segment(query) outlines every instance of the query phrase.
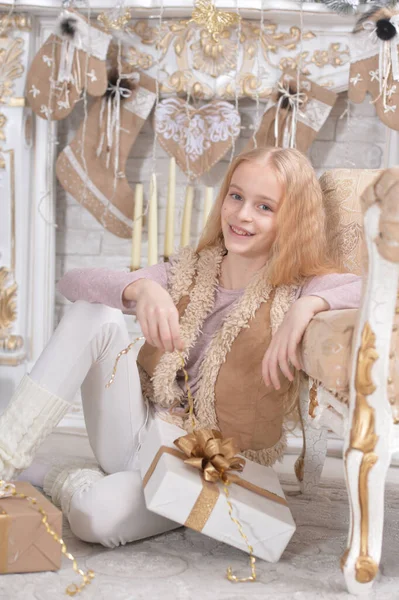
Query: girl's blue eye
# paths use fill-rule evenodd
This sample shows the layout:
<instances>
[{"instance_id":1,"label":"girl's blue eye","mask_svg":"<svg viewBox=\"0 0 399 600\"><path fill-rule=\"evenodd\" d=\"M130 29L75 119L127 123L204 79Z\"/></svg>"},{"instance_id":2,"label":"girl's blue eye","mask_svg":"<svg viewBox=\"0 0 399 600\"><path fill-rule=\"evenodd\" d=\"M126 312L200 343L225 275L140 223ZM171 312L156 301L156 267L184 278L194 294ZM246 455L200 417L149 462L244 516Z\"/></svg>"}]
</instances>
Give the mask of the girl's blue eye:
<instances>
[{"instance_id":1,"label":"girl's blue eye","mask_svg":"<svg viewBox=\"0 0 399 600\"><path fill-rule=\"evenodd\" d=\"M264 211L269 211L271 210L269 206L264 204L260 205L261 210Z\"/></svg>"},{"instance_id":2,"label":"girl's blue eye","mask_svg":"<svg viewBox=\"0 0 399 600\"><path fill-rule=\"evenodd\" d=\"M235 193L233 193L232 192L231 197L236 200L241 200L242 198L239 194Z\"/></svg>"}]
</instances>

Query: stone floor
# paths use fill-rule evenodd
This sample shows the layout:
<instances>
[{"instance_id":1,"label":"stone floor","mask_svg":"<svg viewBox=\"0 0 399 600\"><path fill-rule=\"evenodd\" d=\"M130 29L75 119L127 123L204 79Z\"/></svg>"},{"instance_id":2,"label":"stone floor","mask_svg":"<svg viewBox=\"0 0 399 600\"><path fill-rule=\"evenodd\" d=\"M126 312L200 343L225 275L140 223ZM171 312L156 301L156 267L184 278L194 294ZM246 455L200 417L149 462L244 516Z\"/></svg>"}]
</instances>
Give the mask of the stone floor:
<instances>
[{"instance_id":1,"label":"stone floor","mask_svg":"<svg viewBox=\"0 0 399 600\"><path fill-rule=\"evenodd\" d=\"M247 574L247 556L240 551L184 528L112 550L78 541L66 526L63 534L69 549L77 558L81 568L95 570L95 580L78 596L85 600L260 600L339 600L352 597L345 590L343 578L339 568L339 559L345 547L348 527L348 504L342 474L342 460L332 457L327 458L319 493L309 501L297 494L297 487L292 475L295 456L288 455L277 469L298 529L279 562L275 564L257 561L258 582L232 585L225 577L226 568L230 565L241 575ZM374 600L399 600L399 496L396 490L399 483L399 468L391 468L388 477L384 545L381 570L370 598ZM66 598L65 589L70 582L80 580L72 571L70 560L65 559L60 572L19 575L6 575L0 578L0 600L55 600Z\"/></svg>"}]
</instances>

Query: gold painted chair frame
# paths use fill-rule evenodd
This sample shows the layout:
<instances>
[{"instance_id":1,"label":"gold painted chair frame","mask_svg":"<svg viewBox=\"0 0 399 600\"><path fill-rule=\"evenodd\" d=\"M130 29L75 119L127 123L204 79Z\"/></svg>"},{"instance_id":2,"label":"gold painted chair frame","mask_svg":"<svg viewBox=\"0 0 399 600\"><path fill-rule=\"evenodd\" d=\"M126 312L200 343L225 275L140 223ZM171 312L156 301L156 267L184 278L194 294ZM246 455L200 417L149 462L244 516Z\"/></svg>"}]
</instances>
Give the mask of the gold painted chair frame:
<instances>
[{"instance_id":1,"label":"gold painted chair frame","mask_svg":"<svg viewBox=\"0 0 399 600\"><path fill-rule=\"evenodd\" d=\"M394 323L399 314L398 286L399 268L399 168L393 168L382 173L376 184L370 185L362 195L361 202L364 215L364 229L368 255L368 272L365 278L360 309L353 338L349 388L349 407L311 380L303 384L300 397L300 411L303 428L304 448L295 465L295 471L303 493L310 494L316 490L322 471L327 449L327 434L328 428L344 439L344 467L350 507L350 526L347 547L341 559L341 565L349 592L357 595L367 593L372 585L378 571L381 554L383 529L385 480L392 456L399 448L399 424L393 378L389 374L390 361L394 356L393 349L398 326Z\"/></svg>"}]
</instances>

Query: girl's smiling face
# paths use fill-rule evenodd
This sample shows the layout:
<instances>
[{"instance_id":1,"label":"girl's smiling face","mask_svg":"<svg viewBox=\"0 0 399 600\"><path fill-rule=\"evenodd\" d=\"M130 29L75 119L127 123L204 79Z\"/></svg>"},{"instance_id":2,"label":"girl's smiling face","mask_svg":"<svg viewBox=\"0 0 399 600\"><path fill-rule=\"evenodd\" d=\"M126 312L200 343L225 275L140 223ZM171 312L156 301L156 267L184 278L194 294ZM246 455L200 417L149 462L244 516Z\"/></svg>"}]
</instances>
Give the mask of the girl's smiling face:
<instances>
[{"instance_id":1,"label":"girl's smiling face","mask_svg":"<svg viewBox=\"0 0 399 600\"><path fill-rule=\"evenodd\" d=\"M279 205L282 200L284 191L283 187L270 163L243 161L234 171L227 194L223 202L221 213L222 230L226 249L230 253L250 258L259 258L263 256L267 260L270 249L275 239L277 231L276 217Z\"/></svg>"}]
</instances>

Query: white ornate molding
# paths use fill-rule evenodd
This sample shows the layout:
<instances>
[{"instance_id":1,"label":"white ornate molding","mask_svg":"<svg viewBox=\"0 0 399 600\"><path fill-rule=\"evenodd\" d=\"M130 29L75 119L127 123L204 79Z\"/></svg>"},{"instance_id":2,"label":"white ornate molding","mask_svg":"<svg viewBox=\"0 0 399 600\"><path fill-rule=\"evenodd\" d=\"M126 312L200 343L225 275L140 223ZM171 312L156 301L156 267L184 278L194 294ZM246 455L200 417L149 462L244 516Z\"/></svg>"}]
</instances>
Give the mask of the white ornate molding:
<instances>
[{"instance_id":1,"label":"white ornate molding","mask_svg":"<svg viewBox=\"0 0 399 600\"><path fill-rule=\"evenodd\" d=\"M292 13L301 12L301 0L250 0L217 0L216 4L218 9L234 12L238 9L244 17L258 18L262 10L266 14L273 14L292 22ZM191 15L195 0L129 0L127 8L132 9L138 17L151 15L152 16L162 9L167 17L178 17ZM61 1L56 3L52 0L8 0L3 0L2 6L14 6L15 11L33 12L40 15L44 11L58 13L62 5ZM331 24L342 28L347 20L355 21L355 17L349 15L344 17L332 11L325 5L319 3L303 1L302 5L304 14L315 22L322 15L329 15ZM90 4L90 11L95 12L115 9L115 2L111 0L92 0ZM76 5L83 11L88 11L86 3L77 0Z\"/></svg>"},{"instance_id":2,"label":"white ornate molding","mask_svg":"<svg viewBox=\"0 0 399 600\"><path fill-rule=\"evenodd\" d=\"M50 123L42 119L35 118L35 133L33 143L35 159L33 164L32 183L32 200L31 241L30 248L32 280L31 291L32 310L30 312L30 328L31 350L29 358L29 368L37 359L52 333L54 328L55 239L56 228L55 223L56 184L53 168L55 153L56 123ZM52 18L43 18L37 23L35 52L52 32L54 22Z\"/></svg>"},{"instance_id":3,"label":"white ornate molding","mask_svg":"<svg viewBox=\"0 0 399 600\"><path fill-rule=\"evenodd\" d=\"M186 93L188 88L191 94L209 98L215 95L221 95L228 99L234 98L236 85L239 96L267 98L273 85L278 80L283 66L295 67L302 53L301 66L309 77L337 92L347 89L349 66L349 36L357 19L353 16L341 16L331 11L324 5L318 3L296 2L289 0L255 0L249 4L246 0L229 1L218 0L216 4L218 10L240 14L241 23L226 30L226 34L219 37L218 48L210 48L214 42L203 28L189 22L194 8L194 0L137 1L131 0L128 9L132 17L122 38L135 47L130 57L132 64L136 64L153 76L160 75L162 94ZM56 16L61 8L50 0L41 2L25 1L20 3L16 0L14 10L23 10L37 18ZM104 11L111 16L116 4L109 0L97 0L90 5L89 10L82 5L80 11L94 18ZM155 32L160 23L162 17L161 51L155 47ZM263 42L259 45L259 23L263 19ZM234 64L237 60L239 80L237 85ZM302 37L298 29L302 21L303 27ZM198 65L202 71L194 70L191 65ZM216 78L208 73L220 72ZM238 45L238 33L242 43ZM200 85L195 87L196 79Z\"/></svg>"},{"instance_id":4,"label":"white ornate molding","mask_svg":"<svg viewBox=\"0 0 399 600\"><path fill-rule=\"evenodd\" d=\"M23 17L14 17L11 29L5 30L0 38L0 50L2 57L0 73L0 256L0 368L16 367L24 361L28 351L27 324L27 314L24 308L25 301L28 291L29 274L27 241L29 237L29 196L30 192L29 179L30 150L27 145L25 133L26 115L24 107L24 81L28 65L28 52L30 36L30 20ZM20 177L20 165L25 165L25 177Z\"/></svg>"},{"instance_id":5,"label":"white ornate molding","mask_svg":"<svg viewBox=\"0 0 399 600\"><path fill-rule=\"evenodd\" d=\"M14 12L10 20L11 26L0 39L0 46L9 50L5 55L10 64L0 72L0 233L0 266L8 269L16 292L13 299L14 320L10 329L10 342L0 344L0 406L7 402L13 389L23 375L37 359L53 330L55 265L55 227L50 223L54 221L55 203L54 175L47 177L46 165L54 150L54 141L49 136L48 124L41 119L35 120L29 107L24 105L25 79L31 59L37 49L53 29L54 17L37 19ZM13 344L14 337L20 337L24 345Z\"/></svg>"}]
</instances>

